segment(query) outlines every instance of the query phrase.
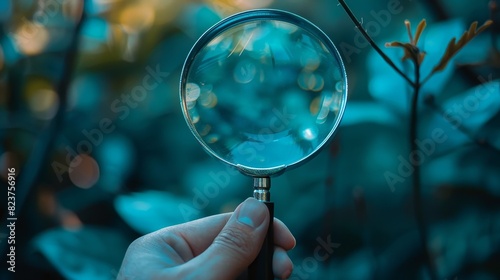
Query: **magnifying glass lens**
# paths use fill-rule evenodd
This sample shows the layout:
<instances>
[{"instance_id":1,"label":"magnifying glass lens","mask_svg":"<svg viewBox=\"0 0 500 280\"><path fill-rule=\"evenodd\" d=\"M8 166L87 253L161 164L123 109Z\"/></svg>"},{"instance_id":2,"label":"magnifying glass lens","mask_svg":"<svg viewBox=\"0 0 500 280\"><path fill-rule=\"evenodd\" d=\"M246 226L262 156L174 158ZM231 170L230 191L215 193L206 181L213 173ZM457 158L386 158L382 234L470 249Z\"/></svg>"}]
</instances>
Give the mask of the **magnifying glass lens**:
<instances>
[{"instance_id":1,"label":"magnifying glass lens","mask_svg":"<svg viewBox=\"0 0 500 280\"><path fill-rule=\"evenodd\" d=\"M331 135L338 124L345 105L346 93L346 81L343 65L334 46L313 29L276 19L255 19L233 25L205 40L202 46L198 46L197 53L191 55L187 62L181 95L183 109L188 123L198 139L211 152L221 159L234 165L242 166L252 169L268 169L284 167L297 163L318 150Z\"/></svg>"}]
</instances>

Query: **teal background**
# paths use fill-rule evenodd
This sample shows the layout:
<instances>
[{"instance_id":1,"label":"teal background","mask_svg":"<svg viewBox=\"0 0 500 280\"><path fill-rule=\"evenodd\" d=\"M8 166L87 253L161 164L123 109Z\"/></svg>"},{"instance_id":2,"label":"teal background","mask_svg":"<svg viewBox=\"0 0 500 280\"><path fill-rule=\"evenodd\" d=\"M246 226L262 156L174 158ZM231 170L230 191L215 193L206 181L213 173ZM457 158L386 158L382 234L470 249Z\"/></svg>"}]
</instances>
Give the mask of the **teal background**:
<instances>
[{"instance_id":1,"label":"teal background","mask_svg":"<svg viewBox=\"0 0 500 280\"><path fill-rule=\"evenodd\" d=\"M1 279L115 279L128 244L137 237L161 228L221 212L231 211L252 192L252 181L206 154L190 132L182 116L178 91L181 68L189 49L203 32L223 17L251 8L278 8L298 14L319 26L337 46L346 66L349 83L349 97L343 121L333 141L316 157L305 165L272 179L272 196L277 217L286 223L297 239L297 246L290 253L296 269L291 279L429 279L415 219L410 160L417 160L421 167L421 192L429 249L438 279L498 279L500 255L500 106L498 34L500 28L496 23L462 49L446 69L433 77L422 88L418 108L418 154L410 153L408 136L411 87L370 48L337 1L266 0L252 1L170 1L148 0L85 1L85 17L80 33L74 70L70 79L64 80L65 64L79 16L78 1L48 0L1 0L0 8L0 181L7 187L7 168L16 168L16 274L8 273L6 265L0 272ZM418 45L427 54L421 68L424 77L440 59L451 37L459 37L475 19L481 24L490 18L498 19L497 10L489 8L489 1L414 1L379 0L347 2L378 45L406 72L411 73L411 64L401 62L402 50L383 46L388 41L408 41L404 20L410 19L413 31L422 18L427 19L427 27ZM3 251L9 232L3 227L0 238ZM5 205L0 210L3 222L9 216ZM68 81L67 91L59 89ZM55 117L61 107L62 118ZM326 249L324 243L336 244ZM55 121L62 122L52 130Z\"/></svg>"}]
</instances>

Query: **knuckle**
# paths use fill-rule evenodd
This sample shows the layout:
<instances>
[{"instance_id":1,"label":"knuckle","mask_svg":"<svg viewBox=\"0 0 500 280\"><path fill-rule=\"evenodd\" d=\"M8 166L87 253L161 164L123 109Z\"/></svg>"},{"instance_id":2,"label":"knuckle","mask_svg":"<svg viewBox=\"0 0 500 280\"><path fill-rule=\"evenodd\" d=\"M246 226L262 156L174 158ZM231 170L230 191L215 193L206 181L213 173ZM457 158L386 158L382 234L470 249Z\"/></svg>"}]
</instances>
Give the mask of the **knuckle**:
<instances>
[{"instance_id":1,"label":"knuckle","mask_svg":"<svg viewBox=\"0 0 500 280\"><path fill-rule=\"evenodd\" d=\"M241 230L233 229L223 229L214 241L214 243L217 243L237 252L238 253L246 252L251 249L251 245L249 241L251 239L248 233Z\"/></svg>"},{"instance_id":2,"label":"knuckle","mask_svg":"<svg viewBox=\"0 0 500 280\"><path fill-rule=\"evenodd\" d=\"M147 234L136 239L130 244L128 250L138 251L142 251L157 247L158 246L158 242L153 238L152 234Z\"/></svg>"},{"instance_id":3,"label":"knuckle","mask_svg":"<svg viewBox=\"0 0 500 280\"><path fill-rule=\"evenodd\" d=\"M134 250L142 248L144 243L144 236L142 236L138 238L131 242L129 246L129 250L131 249L135 249Z\"/></svg>"}]
</instances>

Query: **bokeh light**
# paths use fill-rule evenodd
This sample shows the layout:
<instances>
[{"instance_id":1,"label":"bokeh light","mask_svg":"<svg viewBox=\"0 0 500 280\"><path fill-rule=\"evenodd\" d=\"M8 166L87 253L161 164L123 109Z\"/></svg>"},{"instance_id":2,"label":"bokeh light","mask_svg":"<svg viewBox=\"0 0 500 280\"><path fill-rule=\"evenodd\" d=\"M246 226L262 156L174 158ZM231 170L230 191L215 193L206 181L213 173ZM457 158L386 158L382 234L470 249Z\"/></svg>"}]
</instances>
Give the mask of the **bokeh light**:
<instances>
[{"instance_id":1,"label":"bokeh light","mask_svg":"<svg viewBox=\"0 0 500 280\"><path fill-rule=\"evenodd\" d=\"M195 83L188 83L186 86L186 101L189 102L194 102L199 98L200 94L200 87Z\"/></svg>"},{"instance_id":2,"label":"bokeh light","mask_svg":"<svg viewBox=\"0 0 500 280\"><path fill-rule=\"evenodd\" d=\"M76 230L80 229L83 225L82 221L80 219L74 212L66 210L62 210L59 214L59 218L61 222L62 227L66 229L72 230Z\"/></svg>"},{"instance_id":3,"label":"bokeh light","mask_svg":"<svg viewBox=\"0 0 500 280\"><path fill-rule=\"evenodd\" d=\"M37 197L37 203L41 213L46 216L50 217L54 216L57 210L58 205L57 204L57 200L55 196L54 192L46 188L41 190L40 190Z\"/></svg>"},{"instance_id":4,"label":"bokeh light","mask_svg":"<svg viewBox=\"0 0 500 280\"><path fill-rule=\"evenodd\" d=\"M293 12L319 26L338 48L349 76L349 100L337 134L328 147L307 164L273 178L272 194L276 215L297 237L297 247L289 253L295 268L291 279L394 279L427 278L413 207L412 179L409 170L408 130L412 88L366 42L337 1L209 0L195 1L147 0L0 0L0 182L6 183L8 168L16 168L16 279L115 279L129 244L139 236L164 227L223 212L230 212L252 192L252 180L208 156L192 136L179 107L179 78L186 56L197 39L216 22L237 12L266 7ZM420 69L423 79L443 54L451 37L459 38L473 21L483 22L492 17L495 23L464 47L442 72L436 74L420 88L418 131L421 153L429 152L421 166L421 194L431 254L440 279L500 279L500 218L498 209L500 193L500 93L498 63L498 39L500 9L487 6L499 1L380 1L346 1L373 39L397 66L414 81L411 61L401 61L402 50L382 47L386 41L408 41L404 20L411 19L413 31L422 17L428 21L418 45L427 53ZM259 30L249 28L233 36L219 36L207 44L206 79L188 81L185 96L192 123L206 144L233 148L244 139L251 139L240 152L258 162L263 162L262 142L286 138L285 144L301 143L287 150L274 146L269 150L281 158L302 152L324 137L319 128L340 112L340 99L346 88L341 71L326 72L320 49L296 25L275 21ZM323 261L316 259L315 249L322 241L342 244ZM294 68L279 66L291 58L287 47L305 46L294 54ZM74 62L68 56L73 34L78 40ZM236 122L249 133L226 139L237 132L228 122ZM443 132L444 143L430 142L437 132ZM74 29L81 18L84 4L85 16L79 34ZM399 176L393 188L385 174ZM39 170L34 183L26 186L34 174L30 170ZM283 32L277 36L268 36L274 27ZM221 66L218 57L235 61ZM138 98L136 86L147 91ZM275 107L273 97L280 96L280 105ZM293 133L286 130L283 122L293 126ZM268 54L272 49L275 68ZM253 89L268 82L259 92ZM69 72L70 80L60 79Z\"/></svg>"},{"instance_id":5,"label":"bokeh light","mask_svg":"<svg viewBox=\"0 0 500 280\"><path fill-rule=\"evenodd\" d=\"M120 11L118 22L123 27L126 32L131 33L135 33L140 32L147 29L151 27L155 19L155 12L153 6L149 5L144 2L138 2L134 4L128 5Z\"/></svg>"},{"instance_id":6,"label":"bokeh light","mask_svg":"<svg viewBox=\"0 0 500 280\"><path fill-rule=\"evenodd\" d=\"M20 52L26 55L33 55L40 54L45 48L49 42L49 32L45 26L28 20L24 19L20 25L16 29L12 34L12 37L17 47Z\"/></svg>"},{"instance_id":7,"label":"bokeh light","mask_svg":"<svg viewBox=\"0 0 500 280\"><path fill-rule=\"evenodd\" d=\"M68 18L70 18L76 22L81 19L81 18L83 11L83 1L78 1L72 0L70 1L64 1L61 3L62 7L60 7L62 11L62 14ZM116 2L121 0L95 0L93 1L95 5L99 5L99 2Z\"/></svg>"},{"instance_id":8,"label":"bokeh light","mask_svg":"<svg viewBox=\"0 0 500 280\"><path fill-rule=\"evenodd\" d=\"M36 117L42 120L48 120L52 119L55 115L59 106L59 98L49 81L43 78L33 77L28 81L25 92L25 97L27 101L28 105L30 109Z\"/></svg>"},{"instance_id":9,"label":"bokeh light","mask_svg":"<svg viewBox=\"0 0 500 280\"><path fill-rule=\"evenodd\" d=\"M222 15L228 15L240 11L261 8L268 7L274 0L257 0L253 1L237 0L206 0L216 11Z\"/></svg>"},{"instance_id":10,"label":"bokeh light","mask_svg":"<svg viewBox=\"0 0 500 280\"><path fill-rule=\"evenodd\" d=\"M70 165L71 169L69 172L69 177L72 183L79 188L86 189L90 188L95 185L98 181L100 177L100 170L98 165L94 158L86 154L80 154L71 161Z\"/></svg>"}]
</instances>

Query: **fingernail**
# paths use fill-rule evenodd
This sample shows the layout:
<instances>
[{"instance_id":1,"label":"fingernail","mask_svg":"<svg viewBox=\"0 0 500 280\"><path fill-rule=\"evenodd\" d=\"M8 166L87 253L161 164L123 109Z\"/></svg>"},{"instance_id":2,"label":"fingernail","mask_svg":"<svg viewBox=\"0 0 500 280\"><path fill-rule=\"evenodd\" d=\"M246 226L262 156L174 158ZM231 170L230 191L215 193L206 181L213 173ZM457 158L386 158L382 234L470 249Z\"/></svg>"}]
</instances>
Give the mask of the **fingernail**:
<instances>
[{"instance_id":1,"label":"fingernail","mask_svg":"<svg viewBox=\"0 0 500 280\"><path fill-rule=\"evenodd\" d=\"M242 223L247 225L253 228L260 226L264 222L266 215L267 211L267 207L262 203L253 198L249 198L243 202L237 214L237 220Z\"/></svg>"}]
</instances>

